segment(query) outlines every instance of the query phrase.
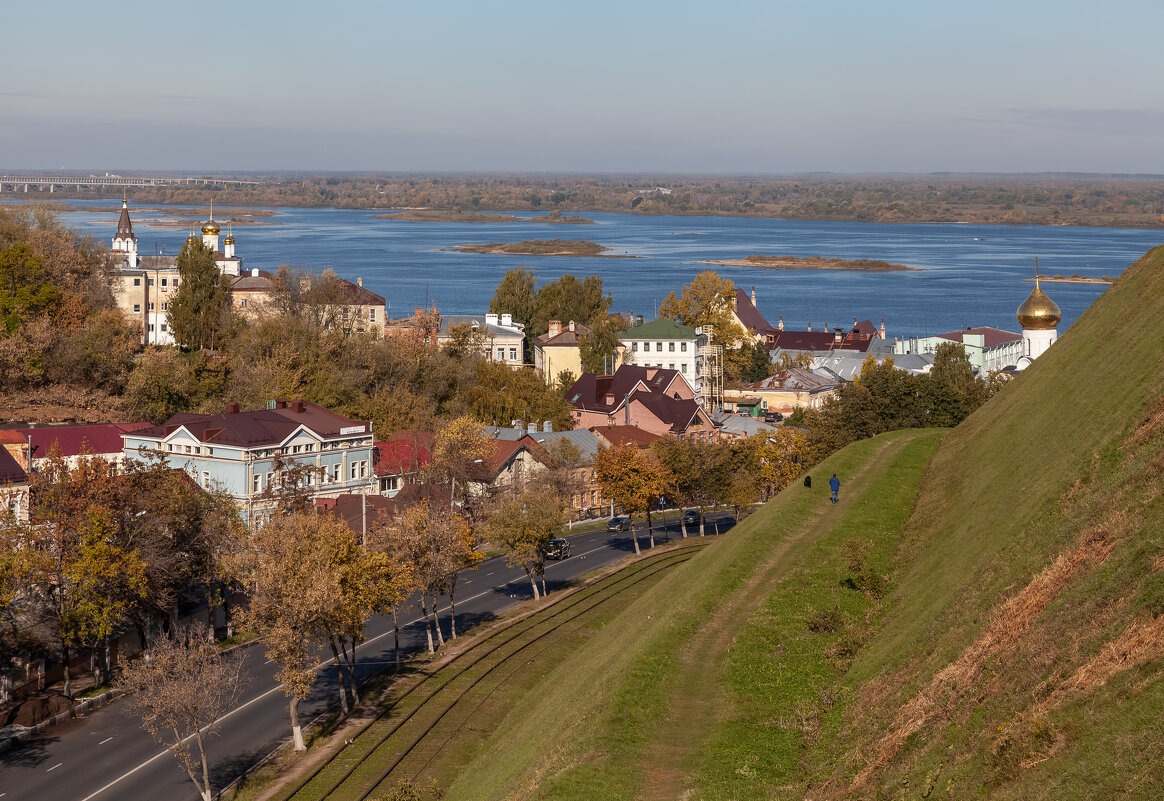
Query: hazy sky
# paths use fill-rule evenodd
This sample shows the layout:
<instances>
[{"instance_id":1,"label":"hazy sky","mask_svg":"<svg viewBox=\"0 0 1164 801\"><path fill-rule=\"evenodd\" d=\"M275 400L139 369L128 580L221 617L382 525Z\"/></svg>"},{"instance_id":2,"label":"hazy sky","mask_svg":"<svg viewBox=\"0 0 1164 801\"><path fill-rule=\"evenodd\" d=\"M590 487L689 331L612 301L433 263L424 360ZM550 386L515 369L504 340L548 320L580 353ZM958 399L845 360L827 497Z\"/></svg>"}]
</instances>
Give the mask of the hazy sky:
<instances>
[{"instance_id":1,"label":"hazy sky","mask_svg":"<svg viewBox=\"0 0 1164 801\"><path fill-rule=\"evenodd\" d=\"M12 3L4 10L0 76L0 168L258 170L803 172L808 171L1072 171L1164 173L1164 82L1158 43L1164 24L1162 0L912 2L908 0L763 2L622 0L618 2L296 2L45 2Z\"/></svg>"}]
</instances>

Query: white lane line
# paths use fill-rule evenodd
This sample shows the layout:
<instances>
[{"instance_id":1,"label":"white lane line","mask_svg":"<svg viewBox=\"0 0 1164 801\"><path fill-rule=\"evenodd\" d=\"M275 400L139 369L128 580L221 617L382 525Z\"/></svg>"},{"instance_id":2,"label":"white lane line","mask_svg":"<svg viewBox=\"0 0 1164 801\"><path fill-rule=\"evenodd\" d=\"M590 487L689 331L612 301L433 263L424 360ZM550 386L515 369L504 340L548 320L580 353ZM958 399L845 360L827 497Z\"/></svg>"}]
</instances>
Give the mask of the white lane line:
<instances>
[{"instance_id":1,"label":"white lane line","mask_svg":"<svg viewBox=\"0 0 1164 801\"><path fill-rule=\"evenodd\" d=\"M100 745L104 744L114 739L112 736L103 740L98 743Z\"/></svg>"},{"instance_id":2,"label":"white lane line","mask_svg":"<svg viewBox=\"0 0 1164 801\"><path fill-rule=\"evenodd\" d=\"M62 763L57 763L57 764L47 769L46 772L50 772L62 766L64 764Z\"/></svg>"},{"instance_id":3,"label":"white lane line","mask_svg":"<svg viewBox=\"0 0 1164 801\"><path fill-rule=\"evenodd\" d=\"M170 753L168 748L114 779L104 786L82 799L80 801L90 801L125 779L141 770L160 758ZM229 718L270 695L282 691L282 685L278 685L227 713L202 729L203 732ZM391 629L379 635L366 641L358 648L362 649L378 640L393 634ZM491 593L495 590L492 588L462 601L466 603ZM402 628L420 622L423 618L419 616L403 624ZM322 669L330 664L330 659L317 664L316 670ZM191 739L194 735L189 735L185 740Z\"/></svg>"}]
</instances>

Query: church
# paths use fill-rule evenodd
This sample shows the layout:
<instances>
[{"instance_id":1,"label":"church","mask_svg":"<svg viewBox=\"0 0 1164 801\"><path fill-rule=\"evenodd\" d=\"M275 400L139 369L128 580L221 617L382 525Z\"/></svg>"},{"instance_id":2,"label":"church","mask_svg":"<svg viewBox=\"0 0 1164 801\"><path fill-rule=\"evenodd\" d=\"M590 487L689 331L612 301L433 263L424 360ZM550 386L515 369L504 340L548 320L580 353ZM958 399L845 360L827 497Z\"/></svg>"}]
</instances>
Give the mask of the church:
<instances>
[{"instance_id":1,"label":"church","mask_svg":"<svg viewBox=\"0 0 1164 801\"><path fill-rule=\"evenodd\" d=\"M110 255L118 269L113 284L113 293L119 309L139 328L142 345L175 345L168 323L169 304L180 283L176 256L161 255L141 256L128 209L127 199L123 197L123 204L116 231L111 242ZM242 274L242 260L235 252L235 239L229 229L220 244L221 225L214 220L212 205L210 218L200 225L201 242L214 253L219 270L225 274L237 277ZM192 230L188 241L199 241Z\"/></svg>"}]
</instances>

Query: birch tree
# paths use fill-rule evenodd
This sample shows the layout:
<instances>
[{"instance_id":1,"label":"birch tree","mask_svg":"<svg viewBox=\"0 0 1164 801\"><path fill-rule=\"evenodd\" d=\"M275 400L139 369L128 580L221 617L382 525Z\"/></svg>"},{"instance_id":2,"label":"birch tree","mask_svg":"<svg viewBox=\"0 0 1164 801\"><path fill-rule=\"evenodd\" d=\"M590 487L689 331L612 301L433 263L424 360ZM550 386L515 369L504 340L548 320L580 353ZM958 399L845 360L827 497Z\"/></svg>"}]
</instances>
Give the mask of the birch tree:
<instances>
[{"instance_id":1,"label":"birch tree","mask_svg":"<svg viewBox=\"0 0 1164 801\"><path fill-rule=\"evenodd\" d=\"M543 593L539 592L538 579L542 578L542 590L544 591L544 562L545 548L566 520L566 505L561 496L536 484L529 484L517 494L501 498L492 508L486 522L489 539L498 546L505 549L507 562L511 565L521 567L530 580L534 598L539 599Z\"/></svg>"}]
</instances>

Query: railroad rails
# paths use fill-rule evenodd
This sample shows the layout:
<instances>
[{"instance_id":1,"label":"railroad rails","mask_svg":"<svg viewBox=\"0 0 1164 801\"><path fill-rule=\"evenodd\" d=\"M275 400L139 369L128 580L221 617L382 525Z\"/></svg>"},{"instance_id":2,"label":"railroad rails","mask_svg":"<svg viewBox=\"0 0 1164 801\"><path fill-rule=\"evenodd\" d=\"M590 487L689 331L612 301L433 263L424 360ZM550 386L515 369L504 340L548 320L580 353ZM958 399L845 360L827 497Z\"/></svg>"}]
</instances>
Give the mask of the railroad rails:
<instances>
[{"instance_id":1,"label":"railroad rails","mask_svg":"<svg viewBox=\"0 0 1164 801\"><path fill-rule=\"evenodd\" d=\"M709 542L701 539L644 558L615 573L610 574L488 634L438 668L414 681L389 703L332 758L273 797L279 801L360 801L392 790L400 781L419 778L444 752L480 710L506 688L517 674L610 611L611 603L629 591L661 577L667 570L690 559Z\"/></svg>"}]
</instances>

